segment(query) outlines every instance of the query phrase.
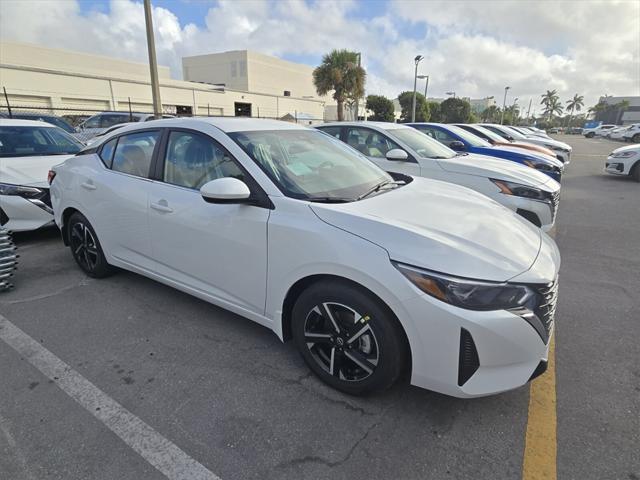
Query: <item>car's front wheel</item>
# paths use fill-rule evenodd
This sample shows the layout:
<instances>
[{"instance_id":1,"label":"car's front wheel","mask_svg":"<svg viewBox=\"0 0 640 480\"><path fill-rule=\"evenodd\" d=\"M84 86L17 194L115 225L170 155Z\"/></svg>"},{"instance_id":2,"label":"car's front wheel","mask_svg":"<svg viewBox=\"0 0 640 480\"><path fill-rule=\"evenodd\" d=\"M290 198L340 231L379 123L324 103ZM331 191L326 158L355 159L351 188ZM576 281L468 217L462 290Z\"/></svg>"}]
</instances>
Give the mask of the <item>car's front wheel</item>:
<instances>
[{"instance_id":1,"label":"car's front wheel","mask_svg":"<svg viewBox=\"0 0 640 480\"><path fill-rule=\"evenodd\" d=\"M113 273L114 269L107 261L95 231L87 219L81 213L77 212L70 217L67 227L68 229L67 233L72 254L76 262L85 273L90 276L96 278L103 278Z\"/></svg>"},{"instance_id":2,"label":"car's front wheel","mask_svg":"<svg viewBox=\"0 0 640 480\"><path fill-rule=\"evenodd\" d=\"M631 174L632 178L637 182L640 182L640 162L637 162L632 169Z\"/></svg>"},{"instance_id":3,"label":"car's front wheel","mask_svg":"<svg viewBox=\"0 0 640 480\"><path fill-rule=\"evenodd\" d=\"M586 138L593 138L595 135L595 133L591 132L590 132L586 134Z\"/></svg>"},{"instance_id":4,"label":"car's front wheel","mask_svg":"<svg viewBox=\"0 0 640 480\"><path fill-rule=\"evenodd\" d=\"M337 389L350 394L359 395L388 388L396 382L406 364L408 348L404 334L398 322L380 300L365 290L347 282L337 281L315 283L302 293L295 303L292 313L292 331L295 343L306 363L324 382Z\"/></svg>"}]
</instances>

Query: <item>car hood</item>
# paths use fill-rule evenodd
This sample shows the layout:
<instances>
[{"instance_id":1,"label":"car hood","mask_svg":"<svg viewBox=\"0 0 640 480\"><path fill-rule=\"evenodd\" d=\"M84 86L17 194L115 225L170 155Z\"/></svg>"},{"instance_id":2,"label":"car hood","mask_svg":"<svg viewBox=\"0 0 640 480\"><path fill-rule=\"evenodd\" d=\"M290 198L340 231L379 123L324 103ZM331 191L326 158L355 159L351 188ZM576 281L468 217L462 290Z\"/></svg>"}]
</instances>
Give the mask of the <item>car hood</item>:
<instances>
[{"instance_id":1,"label":"car hood","mask_svg":"<svg viewBox=\"0 0 640 480\"><path fill-rule=\"evenodd\" d=\"M539 151L534 150L530 150L526 151L522 148L517 146L509 145L501 145L492 148L497 148L501 150L506 151L512 152L527 159L535 159L539 161L545 161L553 165L558 167L562 167L563 163L559 160L553 155L549 155Z\"/></svg>"},{"instance_id":2,"label":"car hood","mask_svg":"<svg viewBox=\"0 0 640 480\"><path fill-rule=\"evenodd\" d=\"M628 151L636 151L636 152L640 151L640 144L631 144L633 145L624 146L616 149L612 151L609 155L616 153Z\"/></svg>"},{"instance_id":3,"label":"car hood","mask_svg":"<svg viewBox=\"0 0 640 480\"><path fill-rule=\"evenodd\" d=\"M538 137L534 136L527 136L527 141L539 142L542 144L552 145L558 147L559 147L570 150L573 148L571 146L563 142L557 141L559 140Z\"/></svg>"},{"instance_id":4,"label":"car hood","mask_svg":"<svg viewBox=\"0 0 640 480\"><path fill-rule=\"evenodd\" d=\"M50 155L46 156L10 157L0 158L0 178L3 183L41 187L48 187L47 179L49 170L54 166L63 162L74 155Z\"/></svg>"},{"instance_id":5,"label":"car hood","mask_svg":"<svg viewBox=\"0 0 640 480\"><path fill-rule=\"evenodd\" d=\"M528 186L536 186L544 184L548 182L550 177L534 169L520 164L513 161L482 155L474 154L461 155L448 159L437 159L438 162L444 170L448 172L478 176L516 182Z\"/></svg>"},{"instance_id":6,"label":"car hood","mask_svg":"<svg viewBox=\"0 0 640 480\"><path fill-rule=\"evenodd\" d=\"M386 249L392 260L439 272L463 277L496 281L506 281L528 270L537 258L541 247L541 231L517 214L485 196L467 188L452 184L423 178L414 178L410 184L382 194L356 202L341 204L310 203L310 208L324 222L363 238Z\"/></svg>"}]
</instances>

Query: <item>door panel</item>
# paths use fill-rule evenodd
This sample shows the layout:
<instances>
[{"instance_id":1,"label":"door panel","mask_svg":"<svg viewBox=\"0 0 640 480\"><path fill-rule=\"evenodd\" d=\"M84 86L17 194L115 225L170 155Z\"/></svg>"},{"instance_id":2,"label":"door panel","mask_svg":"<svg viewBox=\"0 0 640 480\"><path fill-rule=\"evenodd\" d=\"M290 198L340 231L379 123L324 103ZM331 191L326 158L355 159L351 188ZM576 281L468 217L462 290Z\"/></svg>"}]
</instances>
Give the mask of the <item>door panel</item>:
<instances>
[{"instance_id":1,"label":"door panel","mask_svg":"<svg viewBox=\"0 0 640 480\"><path fill-rule=\"evenodd\" d=\"M158 273L187 286L201 291L255 313L264 314L267 264L267 226L270 210L247 204L216 204L205 202L198 189L206 182L217 178L230 177L246 180L246 174L228 152L210 137L192 131L173 131L169 133L160 180L152 182L149 198L149 223L153 253Z\"/></svg>"}]
</instances>

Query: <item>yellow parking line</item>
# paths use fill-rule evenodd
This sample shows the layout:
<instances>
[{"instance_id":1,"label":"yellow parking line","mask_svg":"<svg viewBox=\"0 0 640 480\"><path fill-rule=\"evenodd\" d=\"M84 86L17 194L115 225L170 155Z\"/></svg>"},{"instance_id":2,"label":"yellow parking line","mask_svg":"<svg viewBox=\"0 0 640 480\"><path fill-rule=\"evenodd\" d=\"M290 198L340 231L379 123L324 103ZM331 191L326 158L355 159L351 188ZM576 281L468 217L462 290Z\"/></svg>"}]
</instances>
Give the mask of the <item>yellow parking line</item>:
<instances>
[{"instance_id":1,"label":"yellow parking line","mask_svg":"<svg viewBox=\"0 0 640 480\"><path fill-rule=\"evenodd\" d=\"M528 419L526 432L522 480L557 480L557 446L556 389L555 366L555 336L554 334L549 347L548 368L546 372L531 383L530 390L530 398L528 410Z\"/></svg>"}]
</instances>

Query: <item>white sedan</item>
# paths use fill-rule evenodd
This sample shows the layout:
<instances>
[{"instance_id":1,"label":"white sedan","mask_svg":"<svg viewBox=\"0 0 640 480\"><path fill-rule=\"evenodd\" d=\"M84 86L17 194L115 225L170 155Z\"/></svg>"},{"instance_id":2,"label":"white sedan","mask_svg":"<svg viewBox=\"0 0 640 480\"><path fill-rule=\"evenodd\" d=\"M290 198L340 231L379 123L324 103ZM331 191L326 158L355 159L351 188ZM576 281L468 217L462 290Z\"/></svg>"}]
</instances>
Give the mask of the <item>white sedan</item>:
<instances>
[{"instance_id":1,"label":"white sedan","mask_svg":"<svg viewBox=\"0 0 640 480\"><path fill-rule=\"evenodd\" d=\"M605 162L605 172L609 174L615 175L630 176L640 183L640 143L619 148L610 153Z\"/></svg>"},{"instance_id":2,"label":"white sedan","mask_svg":"<svg viewBox=\"0 0 640 480\"><path fill-rule=\"evenodd\" d=\"M49 197L49 185L47 181L47 175L52 166L60 163L79 151L83 146L60 128L41 121L0 119L0 225L13 232L33 230L53 223L53 214Z\"/></svg>"},{"instance_id":3,"label":"white sedan","mask_svg":"<svg viewBox=\"0 0 640 480\"><path fill-rule=\"evenodd\" d=\"M552 150L559 160L561 160L565 165L570 163L570 159L572 150L571 146L563 142L550 138L533 135L526 135L506 125L490 124L479 124L510 141L524 142L542 146Z\"/></svg>"},{"instance_id":4,"label":"white sedan","mask_svg":"<svg viewBox=\"0 0 640 480\"><path fill-rule=\"evenodd\" d=\"M379 122L341 122L323 124L316 128L340 139L365 155L373 162L386 171L450 182L478 191L526 218L535 225L548 232L554 225L560 197L560 184L540 171L511 161L477 154L458 153L414 128L402 124Z\"/></svg>"},{"instance_id":5,"label":"white sedan","mask_svg":"<svg viewBox=\"0 0 640 480\"><path fill-rule=\"evenodd\" d=\"M325 383L353 395L389 388L408 369L412 384L463 398L486 395L520 387L545 370L554 314L560 256L552 239L518 215L474 191L453 184L401 175L392 177L354 150L318 131L278 121L232 118L160 120L117 130L100 145L70 159L52 171L52 197L56 221L79 267L92 277L104 277L116 266L142 274L232 311L272 329L283 340L292 338L307 364Z\"/></svg>"}]
</instances>

